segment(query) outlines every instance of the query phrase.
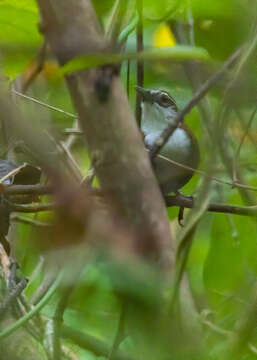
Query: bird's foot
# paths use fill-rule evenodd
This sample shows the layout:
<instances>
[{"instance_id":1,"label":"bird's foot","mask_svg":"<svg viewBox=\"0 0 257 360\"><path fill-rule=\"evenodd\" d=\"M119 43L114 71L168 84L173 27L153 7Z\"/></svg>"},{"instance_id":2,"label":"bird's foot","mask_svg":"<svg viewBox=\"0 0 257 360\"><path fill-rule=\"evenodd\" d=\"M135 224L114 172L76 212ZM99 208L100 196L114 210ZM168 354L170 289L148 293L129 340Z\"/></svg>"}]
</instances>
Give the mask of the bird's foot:
<instances>
[{"instance_id":1,"label":"bird's foot","mask_svg":"<svg viewBox=\"0 0 257 360\"><path fill-rule=\"evenodd\" d=\"M184 206L180 206L179 211L178 218L178 222L181 227L183 227L184 226L183 222L184 216L184 211L185 207ZM178 190L177 192L176 190L175 195L178 199L185 200L189 200L193 202L194 200L195 199L191 196L186 196L181 193Z\"/></svg>"}]
</instances>

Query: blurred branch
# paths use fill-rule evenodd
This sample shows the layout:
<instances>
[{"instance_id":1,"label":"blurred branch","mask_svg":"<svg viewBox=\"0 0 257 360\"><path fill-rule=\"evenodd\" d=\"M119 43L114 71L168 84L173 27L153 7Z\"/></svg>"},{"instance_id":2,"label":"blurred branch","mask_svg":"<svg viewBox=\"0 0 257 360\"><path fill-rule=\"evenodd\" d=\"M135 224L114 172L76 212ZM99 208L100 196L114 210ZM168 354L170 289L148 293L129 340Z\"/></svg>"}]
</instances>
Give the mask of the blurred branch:
<instances>
[{"instance_id":1,"label":"blurred branch","mask_svg":"<svg viewBox=\"0 0 257 360\"><path fill-rule=\"evenodd\" d=\"M207 210L211 212L218 212L249 216L256 216L256 205L250 206L236 206L224 204L210 204ZM50 211L56 209L56 203L45 203L34 205L25 205L15 204L8 202L10 206L10 210L12 211L28 213L38 212L45 211ZM166 206L179 206L187 208L194 208L194 198L184 196L180 194L173 196L165 196L165 200ZM33 221L35 220L20 218L18 216L16 220L14 216L14 220L19 221L25 222L32 225L43 226L51 226L45 223L37 222Z\"/></svg>"},{"instance_id":2,"label":"blurred branch","mask_svg":"<svg viewBox=\"0 0 257 360\"><path fill-rule=\"evenodd\" d=\"M41 185L10 185L12 186L5 187L2 189L1 190L2 193L7 196L18 195L47 195L52 193L53 191L53 187L49 186Z\"/></svg>"},{"instance_id":3,"label":"blurred branch","mask_svg":"<svg viewBox=\"0 0 257 360\"><path fill-rule=\"evenodd\" d=\"M32 219L25 217L17 215L12 215L10 220L13 222L21 223L38 227L49 227L52 225L49 223L43 222L38 220Z\"/></svg>"},{"instance_id":4,"label":"blurred branch","mask_svg":"<svg viewBox=\"0 0 257 360\"><path fill-rule=\"evenodd\" d=\"M137 51L138 53L143 52L144 48L143 29L143 0L137 0L137 12L138 16L137 31L136 35L137 47ZM139 60L137 60L137 85L141 87L144 87L144 62ZM139 91L138 93L137 91L136 98L136 117L137 123L139 128L141 128L141 119L142 113L141 104L142 96Z\"/></svg>"},{"instance_id":5,"label":"blurred branch","mask_svg":"<svg viewBox=\"0 0 257 360\"><path fill-rule=\"evenodd\" d=\"M217 72L213 75L199 88L191 99L183 109L179 111L174 120L175 125L171 124L166 127L156 141L153 146L150 152L150 156L152 160L158 153L161 149L166 143L177 127L179 127L183 122L185 115L190 112L193 107L197 105L200 101L210 90L222 77L227 70L232 66L242 53L242 48L235 51Z\"/></svg>"},{"instance_id":6,"label":"blurred branch","mask_svg":"<svg viewBox=\"0 0 257 360\"><path fill-rule=\"evenodd\" d=\"M60 155L64 155L64 156L66 160L65 165L67 166L69 173L73 175L74 179L76 179L76 181L80 182L82 178L82 174L79 166L73 156L69 148L64 142L60 141L59 141L48 132L46 132L49 138L53 143L55 146L57 151Z\"/></svg>"},{"instance_id":7,"label":"blurred branch","mask_svg":"<svg viewBox=\"0 0 257 360\"><path fill-rule=\"evenodd\" d=\"M206 127L209 137L205 142L205 146L207 146L212 138L213 132L212 128L213 110L211 106L210 102L206 96L199 104L199 108L201 116L203 120L203 125ZM192 86L195 91L199 88L203 80L202 75L197 64L192 61L188 62L184 64L185 71L187 76L190 81ZM255 203L254 197L250 195L248 190L252 190L255 191L255 189L250 188L246 185L242 174L238 172L237 174L238 180L237 182L233 182L232 187L237 187L242 198L246 203L247 205L251 205ZM175 22L174 31L179 42L183 44L191 44L189 40L192 38L192 35L187 36L186 31L189 27L189 32L193 32L193 28L191 24L186 27L182 24ZM228 171L233 179L233 160L230 156L225 146L225 143L221 141L220 144L221 145L220 152L224 163ZM249 41L250 46L252 49L252 41ZM240 69L243 63L241 62ZM244 59L248 58L244 56Z\"/></svg>"},{"instance_id":8,"label":"blurred branch","mask_svg":"<svg viewBox=\"0 0 257 360\"><path fill-rule=\"evenodd\" d=\"M84 332L79 331L63 324L62 329L62 335L65 339L69 339L70 340L80 347L92 352L96 355L99 356L103 356L107 358L110 352L110 348L107 344L96 338ZM132 360L134 359L130 356L124 353L119 350L114 355L112 359L115 360Z\"/></svg>"},{"instance_id":9,"label":"blurred branch","mask_svg":"<svg viewBox=\"0 0 257 360\"><path fill-rule=\"evenodd\" d=\"M66 129L62 132L66 135L81 135L79 136L83 135L83 132L79 130L71 128L72 129L68 128Z\"/></svg>"},{"instance_id":10,"label":"blurred branch","mask_svg":"<svg viewBox=\"0 0 257 360\"><path fill-rule=\"evenodd\" d=\"M228 339L232 339L236 334L236 332L235 332L221 328L222 327L218 326L206 318L209 313L209 311L205 309L205 310L201 312L200 319L201 323L217 334L222 336L223 337L227 337ZM251 353L257 355L257 348L252 343L248 343L247 346Z\"/></svg>"},{"instance_id":11,"label":"blurred branch","mask_svg":"<svg viewBox=\"0 0 257 360\"><path fill-rule=\"evenodd\" d=\"M37 289L30 300L30 302L33 306L34 305L38 304L49 290L51 286L52 286L54 282L56 277L56 273L48 272L47 272L39 287ZM56 271L57 273L57 270Z\"/></svg>"},{"instance_id":12,"label":"blurred branch","mask_svg":"<svg viewBox=\"0 0 257 360\"><path fill-rule=\"evenodd\" d=\"M28 89L31 84L40 73L42 71L46 55L46 51L47 47L46 41L44 41L37 55L36 63L31 65L27 68L22 76L22 93L25 93Z\"/></svg>"},{"instance_id":13,"label":"blurred branch","mask_svg":"<svg viewBox=\"0 0 257 360\"><path fill-rule=\"evenodd\" d=\"M178 167L183 168L187 170L189 170L193 172L218 183L231 186L232 188L236 187L252 191L257 191L257 187L248 185L246 185L236 182L232 182L221 179L211 175L207 172L197 169L191 167L180 163L162 156L158 154L157 156L161 158L165 159L165 161L169 162Z\"/></svg>"},{"instance_id":14,"label":"blurred branch","mask_svg":"<svg viewBox=\"0 0 257 360\"><path fill-rule=\"evenodd\" d=\"M115 44L120 34L124 19L125 18L128 6L129 0L116 0L113 9L107 28L105 37L107 42L110 42L111 44Z\"/></svg>"},{"instance_id":15,"label":"blurred branch","mask_svg":"<svg viewBox=\"0 0 257 360\"><path fill-rule=\"evenodd\" d=\"M50 211L55 209L56 207L57 206L53 203L45 203L34 205L21 205L8 202L8 206L9 205L11 211L15 212L32 213L44 211Z\"/></svg>"},{"instance_id":16,"label":"blurred branch","mask_svg":"<svg viewBox=\"0 0 257 360\"><path fill-rule=\"evenodd\" d=\"M257 28L255 24L255 28L252 33L250 37L244 46L244 50L240 59L235 69L233 76L231 80L227 85L224 92L220 114L220 122L226 123L225 118L228 112L228 107L225 106L228 99L231 91L234 87L237 81L240 74L244 68L247 62L254 51L257 45ZM233 179L234 172L234 166L233 157L229 153L226 146L225 138L223 137L220 142L220 153L228 172ZM255 199L250 192L240 188L240 195L247 205L251 205L255 204ZM237 178L239 182L243 184L245 183L244 178L244 174L237 169ZM225 134L225 131L222 133Z\"/></svg>"}]
</instances>

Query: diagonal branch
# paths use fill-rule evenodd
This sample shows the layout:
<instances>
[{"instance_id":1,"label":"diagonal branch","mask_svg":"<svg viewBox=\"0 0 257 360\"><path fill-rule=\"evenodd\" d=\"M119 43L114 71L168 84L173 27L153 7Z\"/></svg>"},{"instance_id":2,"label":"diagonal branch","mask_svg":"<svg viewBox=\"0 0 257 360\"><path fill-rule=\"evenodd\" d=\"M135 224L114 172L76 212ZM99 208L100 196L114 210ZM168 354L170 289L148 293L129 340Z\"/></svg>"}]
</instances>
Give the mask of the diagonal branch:
<instances>
[{"instance_id":1,"label":"diagonal branch","mask_svg":"<svg viewBox=\"0 0 257 360\"><path fill-rule=\"evenodd\" d=\"M218 71L205 82L195 94L192 98L183 109L183 110L178 113L174 120L174 124L168 125L163 131L161 135L157 139L150 152L150 156L152 160L158 153L161 149L166 143L177 127L179 127L183 122L185 115L190 112L193 107L197 105L200 101L209 91L221 78L228 69L232 66L242 53L242 48L240 48L234 52Z\"/></svg>"}]
</instances>

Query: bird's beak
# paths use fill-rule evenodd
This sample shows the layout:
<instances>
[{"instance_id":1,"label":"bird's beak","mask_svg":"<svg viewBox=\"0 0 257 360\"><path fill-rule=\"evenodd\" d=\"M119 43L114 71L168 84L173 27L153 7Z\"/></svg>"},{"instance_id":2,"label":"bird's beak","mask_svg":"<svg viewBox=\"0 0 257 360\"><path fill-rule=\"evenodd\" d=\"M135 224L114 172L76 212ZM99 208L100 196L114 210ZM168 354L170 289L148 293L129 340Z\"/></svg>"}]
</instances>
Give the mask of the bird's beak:
<instances>
[{"instance_id":1,"label":"bird's beak","mask_svg":"<svg viewBox=\"0 0 257 360\"><path fill-rule=\"evenodd\" d=\"M142 98L144 101L151 102L153 101L152 96L150 90L148 90L136 85L135 87L136 91L142 95Z\"/></svg>"}]
</instances>

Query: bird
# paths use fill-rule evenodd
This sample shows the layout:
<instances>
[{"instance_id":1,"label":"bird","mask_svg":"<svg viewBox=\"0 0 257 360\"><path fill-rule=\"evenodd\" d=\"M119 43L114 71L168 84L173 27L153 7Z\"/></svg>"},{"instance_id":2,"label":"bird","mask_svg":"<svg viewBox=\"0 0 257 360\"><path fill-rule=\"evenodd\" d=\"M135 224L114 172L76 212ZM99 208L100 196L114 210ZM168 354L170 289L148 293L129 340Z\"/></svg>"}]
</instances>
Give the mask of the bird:
<instances>
[{"instance_id":1,"label":"bird","mask_svg":"<svg viewBox=\"0 0 257 360\"><path fill-rule=\"evenodd\" d=\"M197 169L200 159L200 154L198 142L196 138L187 125L183 124L179 127L177 127L166 143L161 149L159 154L153 160L152 165L162 192L165 196L171 192L178 194L180 189L190 180L193 175L193 171L174 164L171 160L194 169ZM178 108L175 101L167 91L155 89L146 89L136 85L136 91L141 94L142 101L141 102L142 115L141 122L141 129L144 135L144 140L146 148L150 150L165 128L170 124L175 124L174 120L178 112Z\"/></svg>"}]
</instances>

